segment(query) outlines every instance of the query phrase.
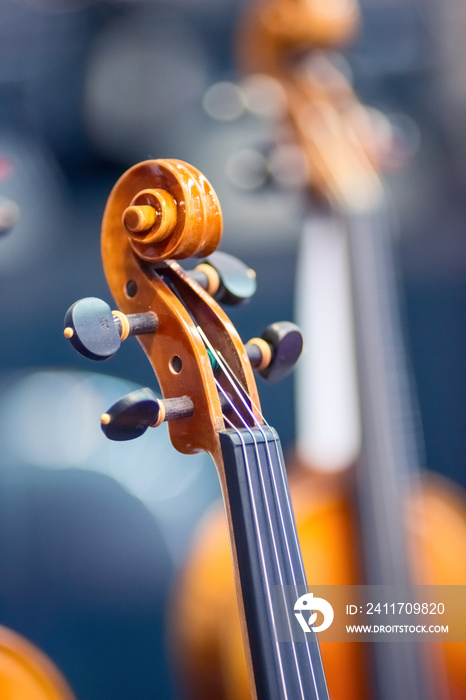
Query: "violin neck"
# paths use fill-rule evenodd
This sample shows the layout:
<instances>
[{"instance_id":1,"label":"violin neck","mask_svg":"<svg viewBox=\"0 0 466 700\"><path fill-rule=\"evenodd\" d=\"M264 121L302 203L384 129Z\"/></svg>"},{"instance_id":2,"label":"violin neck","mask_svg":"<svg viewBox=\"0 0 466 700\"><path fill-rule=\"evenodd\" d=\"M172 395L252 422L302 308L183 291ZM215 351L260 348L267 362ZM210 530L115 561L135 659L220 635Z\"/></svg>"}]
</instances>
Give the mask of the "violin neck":
<instances>
[{"instance_id":1,"label":"violin neck","mask_svg":"<svg viewBox=\"0 0 466 700\"><path fill-rule=\"evenodd\" d=\"M368 518L367 524L363 523L363 531L369 539L366 548L366 576L369 584L404 584L408 583L404 529L400 510L409 482L418 476L420 469L419 432L416 425L411 378L408 369L401 323L399 289L393 253L393 241L387 213L380 211L362 215L350 221L348 236L355 329L357 368L360 391L360 407L362 431L362 445L360 458L357 465L358 495L362 518Z\"/></svg>"},{"instance_id":2,"label":"violin neck","mask_svg":"<svg viewBox=\"0 0 466 700\"><path fill-rule=\"evenodd\" d=\"M277 641L279 636L274 601L285 593L284 587L295 587L296 599L308 591L290 498L280 443L275 431L266 426L220 432L220 439L224 464L226 496L236 552L237 568L243 600L249 646L257 697L261 700L284 700L288 698L307 700L328 700L328 693L317 639L314 632L306 633L297 631L293 610L289 611L285 624L294 630L290 637L299 641Z\"/></svg>"},{"instance_id":3,"label":"violin neck","mask_svg":"<svg viewBox=\"0 0 466 700\"><path fill-rule=\"evenodd\" d=\"M360 390L360 407L362 432L361 453L356 465L356 490L365 581L369 585L395 585L402 596L408 596L411 579L406 549L406 507L409 490L420 471L420 444L411 380L404 347L399 293L391 230L386 212L375 212L359 216L348 223L348 239L355 328L357 368ZM401 697L426 700L432 698L432 689L421 657L420 644L419 643L373 644L375 679L377 695L381 700L395 700Z\"/></svg>"}]
</instances>

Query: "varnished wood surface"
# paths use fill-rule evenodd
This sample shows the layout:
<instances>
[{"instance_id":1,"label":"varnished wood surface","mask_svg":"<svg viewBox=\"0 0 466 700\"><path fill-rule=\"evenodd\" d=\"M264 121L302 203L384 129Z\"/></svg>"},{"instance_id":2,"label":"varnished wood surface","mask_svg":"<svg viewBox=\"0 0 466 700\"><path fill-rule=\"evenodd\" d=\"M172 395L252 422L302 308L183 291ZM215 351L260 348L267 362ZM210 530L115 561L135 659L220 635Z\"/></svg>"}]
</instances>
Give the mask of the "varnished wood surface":
<instances>
[{"instance_id":1,"label":"varnished wood surface","mask_svg":"<svg viewBox=\"0 0 466 700\"><path fill-rule=\"evenodd\" d=\"M203 450L209 452L217 463L221 462L217 432L224 426L218 393L204 346L195 325L205 327L211 341L222 354L245 388L254 411L260 404L251 367L242 343L233 325L218 304L173 262L162 272L174 282L172 290L157 273L156 264L162 262L168 254L183 257L193 255L203 256L213 251L219 241L221 230L221 214L213 188L200 174L194 179L192 167L178 161L147 161L132 168L120 178L109 197L102 224L102 257L108 283L120 310L127 314L154 311L158 318L157 332L138 337L154 369L165 399L188 395L196 406L192 416L169 423L171 442L180 452L191 453ZM123 213L141 190L165 187L174 195L179 214L172 238L164 239L160 245L142 244L144 259L154 264L154 273L141 263L139 242L135 244L122 221ZM181 372L173 371L173 357L181 360ZM137 291L132 297L128 292L129 281L135 283ZM206 198L201 197L202 192L207 194Z\"/></svg>"}]
</instances>

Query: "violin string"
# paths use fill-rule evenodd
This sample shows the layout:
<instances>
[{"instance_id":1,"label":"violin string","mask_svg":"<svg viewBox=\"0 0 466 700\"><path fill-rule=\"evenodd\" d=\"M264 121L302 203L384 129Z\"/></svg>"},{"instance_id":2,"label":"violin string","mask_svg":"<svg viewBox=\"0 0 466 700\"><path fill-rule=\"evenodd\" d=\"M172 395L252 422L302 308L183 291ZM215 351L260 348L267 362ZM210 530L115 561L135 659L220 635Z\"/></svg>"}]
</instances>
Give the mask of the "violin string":
<instances>
[{"instance_id":1,"label":"violin string","mask_svg":"<svg viewBox=\"0 0 466 700\"><path fill-rule=\"evenodd\" d=\"M211 346L211 352L215 353L216 358L230 382L235 389L245 405L249 408L240 392L240 389L250 401L272 434L284 493L292 530L299 565L303 579L303 585L307 588L307 582L295 520L288 486L285 475L285 467L282 453L279 447L279 438L277 433L269 424L252 398L241 385L239 381L221 353ZM298 584L294 570L288 539L286 534L284 538L288 557L295 595L299 598ZM293 637L290 613L286 603L283 578L279 571L282 589L282 596L284 601L289 632L293 641ZM261 425L256 421L257 426L263 437L269 466L272 466L272 458L270 452L269 443ZM311 653L308 643L306 649L315 689L318 696L317 682L311 657ZM276 501L283 532L286 533L283 514L280 502L277 497ZM278 489L274 470L270 468L269 473L272 479L275 491L278 495ZM278 552L276 552L277 564L279 568ZM251 416L255 417L254 413L249 410ZM261 471L261 480L264 477ZM269 514L269 523L272 520ZM294 650L294 641L292 644ZM322 657L320 661L322 666Z\"/></svg>"},{"instance_id":2,"label":"violin string","mask_svg":"<svg viewBox=\"0 0 466 700\"><path fill-rule=\"evenodd\" d=\"M240 381L223 357L221 353L214 348L201 327L197 326L198 333L200 334L202 340L217 362L224 375L226 376L241 402L258 428L260 425L248 402L250 400L252 404L251 398L246 390L242 385ZM262 420L263 418L261 412L256 408ZM241 418L244 422L244 418L241 415Z\"/></svg>"},{"instance_id":3,"label":"violin string","mask_svg":"<svg viewBox=\"0 0 466 700\"><path fill-rule=\"evenodd\" d=\"M210 345L211 352L215 354L216 358L225 374L236 391L251 416L254 420L264 439L269 463L271 465L272 460L269 448L269 443L260 423L259 424L254 413L249 406L248 401L260 416L267 427L273 435L276 454L280 469L281 478L285 495L285 499L290 520L292 524L293 538L297 551L300 552L300 545L288 487L285 477L286 472L282 454L279 448L279 438L277 434L269 424L263 415L260 409L238 380L233 371L219 351L217 351ZM307 581L302 556L298 556L299 564L304 583L307 587ZM283 514L280 504L278 502L278 507L283 530L285 529ZM291 567L291 572L293 579L293 584L296 591L298 584L295 577L293 567ZM287 549L288 557L291 564L291 555L288 541L285 537L285 545ZM274 483L275 491L278 492L274 472L271 468L270 472Z\"/></svg>"},{"instance_id":4,"label":"violin string","mask_svg":"<svg viewBox=\"0 0 466 700\"><path fill-rule=\"evenodd\" d=\"M296 548L300 551L299 541L290 498L288 485L285 479L286 470L281 451L279 448L279 438L277 434L266 420L259 408L255 403L251 396L245 392L252 406L261 417L265 426L269 429L273 436L276 455L279 465L282 482L284 489L286 502L289 516L294 526L292 529ZM299 562L302 576L305 583L307 582L304 566L301 556ZM266 439L266 449L268 453L268 458L270 463L272 461L268 442ZM281 508L279 508L280 516L283 529L284 525L283 514ZM274 473L272 470L272 476L275 488L277 491L277 486ZM294 571L292 569L293 582L295 587L298 585L294 575ZM265 439L265 434L260 423L258 427ZM291 556L289 549L288 541L286 539L286 545L290 560ZM228 366L221 354L218 352L218 356L222 359L223 363ZM230 367L229 369L234 378L234 375ZM253 416L254 414L251 410Z\"/></svg>"},{"instance_id":5,"label":"violin string","mask_svg":"<svg viewBox=\"0 0 466 700\"><path fill-rule=\"evenodd\" d=\"M252 398L241 384L237 377L220 352L215 349L206 337L201 328L198 329L210 350L218 361L219 365L255 422L263 437L267 455L267 459L270 468L272 462L268 440L260 424L257 420L246 399L250 401L274 437L274 442L282 480L283 488L295 544L299 565L303 579L303 584L307 589L307 581L302 558L293 511L291 504L288 487L285 476L285 467L278 444L278 436L268 424L261 411ZM285 598L283 577L281 573L278 554L275 548L277 564L282 587L282 594L284 599L288 625L291 638L293 639L290 617ZM285 536L285 542L295 594L299 596L298 588L287 537ZM306 644L307 653L315 687L317 692L317 684L308 644ZM276 502L280 517L283 532L285 533L284 517L280 502L277 498ZM273 480L275 491L278 495L278 490L273 469L269 468L269 472ZM271 524L271 519L267 501L267 507L269 520ZM261 470L261 479L263 484L263 475ZM259 465L260 460L257 454ZM266 497L264 487L264 496Z\"/></svg>"},{"instance_id":6,"label":"violin string","mask_svg":"<svg viewBox=\"0 0 466 700\"><path fill-rule=\"evenodd\" d=\"M282 452L279 443L279 438L275 431L269 426L270 429L274 435L274 443L277 459L280 465L280 472L288 513L290 518L293 523L293 536L296 546L300 551L299 537L298 539L297 529L288 486L285 476L285 465L284 465ZM307 580L302 557L299 557L299 564L305 585L307 586Z\"/></svg>"},{"instance_id":7,"label":"violin string","mask_svg":"<svg viewBox=\"0 0 466 700\"><path fill-rule=\"evenodd\" d=\"M279 445L279 437L275 430L266 423L274 438L275 451L279 465L279 471L283 487L283 491L288 511L289 519L296 549L298 562L303 579L303 584L308 592L307 581L297 530L289 489L285 474L286 475L282 452ZM306 644L307 655L317 697L319 695L318 686L313 663L311 658L310 645ZM298 598L300 594L293 567L291 567L291 571L293 579L295 594ZM271 470L273 480L276 492L278 493L274 470ZM317 651L322 669L323 665L320 653L320 647L316 645ZM291 561L291 555L289 549L288 539L285 537L286 548ZM284 529L284 522L281 507L279 507L280 517ZM287 615L289 617L289 612L286 605ZM267 442L267 451L269 452L269 448ZM269 458L271 462L270 453Z\"/></svg>"},{"instance_id":8,"label":"violin string","mask_svg":"<svg viewBox=\"0 0 466 700\"><path fill-rule=\"evenodd\" d=\"M215 353L217 359L221 365L223 370L236 390L251 416L253 418L266 441L266 447L268 454L269 462L271 462L271 457L267 440L261 426L258 422L254 413L249 406L248 401L255 410L260 416L263 421L265 426L271 431L274 436L274 443L285 493L288 512L292 522L294 523L293 532L296 547L300 552L300 547L296 527L294 521L293 511L289 494L289 490L285 478L285 467L279 445L279 438L275 431L273 430L252 398L242 386L232 370L219 351L215 351L211 345L211 352ZM299 556L301 573L305 582L307 581L303 562ZM280 514L282 522L284 528L283 516L280 508ZM275 488L276 486L275 477L272 471ZM244 396L237 390L241 389L244 394ZM294 579L295 586L297 586L296 580ZM285 543L288 549L288 542ZM288 550L289 559L290 554Z\"/></svg>"},{"instance_id":9,"label":"violin string","mask_svg":"<svg viewBox=\"0 0 466 700\"><path fill-rule=\"evenodd\" d=\"M252 437L258 465L261 484L268 520L270 524L270 531L284 605L296 666L299 671L299 666L294 642L290 615L285 596L285 583L272 524L271 509L265 486L264 476L256 438L241 414L216 379L217 386ZM217 361L220 367L255 423L263 438L267 456L268 470L273 482L275 491L278 495L277 487L268 440L262 427L250 407L246 397L253 403L252 399L241 384L231 368L220 353L214 348L202 330L198 328L201 336ZM300 565L303 577L304 585L306 581L295 525L283 471L284 467L278 446L276 433L267 425L273 436L282 477L294 537ZM281 522L290 570L296 595L298 595L298 585L295 575L288 539L286 535L284 517L280 501L277 497L275 500ZM317 684L308 644L306 644L306 648L316 693L318 695ZM301 682L300 673L297 674L302 697L305 697ZM254 405L257 412L266 423L258 407ZM251 494L252 492L252 485L250 481Z\"/></svg>"},{"instance_id":10,"label":"violin string","mask_svg":"<svg viewBox=\"0 0 466 700\"><path fill-rule=\"evenodd\" d=\"M300 548L299 540L288 485L285 477L286 472L282 452L279 446L279 437L275 430L270 426L257 405L236 376L234 372L220 352L215 350L203 333L202 329L199 329L201 333L224 373L227 377L263 436L269 465L273 464L269 446L269 441L248 402L261 417L265 425L273 435L276 456L279 464L279 469L289 517L300 570L303 580L303 585L308 589L307 580ZM295 592L298 597L298 584L295 576L288 539L285 535L285 543ZM285 533L285 527L283 513L280 502L276 501L283 530ZM278 492L274 469L269 469L276 493ZM311 669L312 664L308 647L308 653Z\"/></svg>"},{"instance_id":11,"label":"violin string","mask_svg":"<svg viewBox=\"0 0 466 700\"><path fill-rule=\"evenodd\" d=\"M245 395L263 420L265 426L269 429L273 436L276 455L278 461L288 515L292 524L292 530L296 551L300 553L300 545L287 482L285 476L286 471L281 450L279 448L279 438L277 434L269 424L258 407L250 396L238 381L233 371L223 357L217 350L216 355L217 359L227 377L235 388L243 403L249 410L250 415L256 420L257 427L263 436L269 465L273 464L269 446L269 442L261 425L257 422L254 412L250 409L248 404L244 397ZM290 563L290 569L296 594L298 585L293 567L291 563L291 554L287 537L285 537L285 545ZM301 574L303 578L304 585L307 586L307 581L302 556L299 555L298 558ZM285 529L283 512L279 501L277 501L278 511L284 533ZM270 468L270 473L274 484L275 492L278 493L274 470ZM237 389L241 389L244 393L243 397ZM215 352L212 347L212 352Z\"/></svg>"},{"instance_id":12,"label":"violin string","mask_svg":"<svg viewBox=\"0 0 466 700\"><path fill-rule=\"evenodd\" d=\"M291 520L294 524L293 531L293 536L296 548L300 551L299 541L289 494L289 490L285 478L285 467L279 447L278 442L278 436L273 430L252 398L242 386L232 370L219 351L215 351L210 344L210 349L215 355L224 372L236 390L242 402L255 422L264 437L269 461L271 464L271 456L269 450L268 440L266 440L264 432L248 402L249 401L252 407L260 416L266 426L274 435L274 443L285 493L288 512ZM307 582L303 561L299 556L299 562L302 576L305 583ZM279 511L283 529L284 527L283 513L279 506ZM288 542L286 539L286 545L290 561L291 559ZM293 582L296 588L297 583L292 569ZM273 470L272 475L275 488L277 487ZM199 329L203 335L202 329ZM242 390L243 394L238 390Z\"/></svg>"},{"instance_id":13,"label":"violin string","mask_svg":"<svg viewBox=\"0 0 466 700\"><path fill-rule=\"evenodd\" d=\"M285 468L278 445L278 437L266 420L261 411L219 351L214 348L200 326L196 323L196 328L204 343L216 359L223 372L230 382L247 411L262 434L267 453L267 458L270 466L272 462L268 441L260 423L251 407L252 406L274 436L274 443L282 480L288 512L292 525L293 537L298 557L301 572L305 586L307 582L304 566L300 552L300 546L287 483L285 477ZM290 569L296 593L298 593L296 580L292 563L288 540L285 535L285 544L290 565ZM277 498L277 502L283 533L285 530L283 514L280 503ZM278 492L274 472L270 469L276 493ZM242 415L238 411L238 415L246 428L249 428ZM256 443L254 435L252 440Z\"/></svg>"},{"instance_id":14,"label":"violin string","mask_svg":"<svg viewBox=\"0 0 466 700\"><path fill-rule=\"evenodd\" d=\"M297 553L298 564L303 578L303 584L308 592L308 587L304 564L301 552L294 513L291 502L291 498L288 485L285 474L286 474L282 451L280 447L278 434L268 423L264 417L264 422L272 433L276 456L279 464L279 472L282 482L283 490L293 537ZM306 648L315 689L317 695L319 694L314 666L312 662L310 649L307 643ZM291 571L293 579L295 594L299 597L298 585L293 568L291 566ZM271 470L272 477L277 494L278 492L274 470ZM322 658L320 652L320 647L316 645L321 667L323 668ZM285 543L290 561L291 559L288 540L285 536ZM284 529L284 522L281 507L279 507L279 511L283 529ZM269 446L267 441L266 447L271 463L271 457L269 451ZM290 613L287 608L287 615Z\"/></svg>"}]
</instances>

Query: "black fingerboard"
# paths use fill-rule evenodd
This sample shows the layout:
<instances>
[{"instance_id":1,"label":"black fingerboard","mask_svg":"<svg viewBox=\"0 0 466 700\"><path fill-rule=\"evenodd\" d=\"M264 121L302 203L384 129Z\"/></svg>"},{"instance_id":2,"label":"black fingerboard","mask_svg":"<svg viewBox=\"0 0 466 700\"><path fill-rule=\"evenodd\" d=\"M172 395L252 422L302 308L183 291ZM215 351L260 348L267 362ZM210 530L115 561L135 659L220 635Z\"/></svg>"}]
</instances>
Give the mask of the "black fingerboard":
<instances>
[{"instance_id":1,"label":"black fingerboard","mask_svg":"<svg viewBox=\"0 0 466 700\"><path fill-rule=\"evenodd\" d=\"M280 624L288 625L292 634L288 641L277 641L284 638L280 633L274 602L285 586L295 588L297 598L308 591L290 498L281 446L275 431L267 427L225 431L220 434L232 519L257 695L260 700L329 700L318 642L314 632L303 633L291 610L284 622L282 616Z\"/></svg>"}]
</instances>

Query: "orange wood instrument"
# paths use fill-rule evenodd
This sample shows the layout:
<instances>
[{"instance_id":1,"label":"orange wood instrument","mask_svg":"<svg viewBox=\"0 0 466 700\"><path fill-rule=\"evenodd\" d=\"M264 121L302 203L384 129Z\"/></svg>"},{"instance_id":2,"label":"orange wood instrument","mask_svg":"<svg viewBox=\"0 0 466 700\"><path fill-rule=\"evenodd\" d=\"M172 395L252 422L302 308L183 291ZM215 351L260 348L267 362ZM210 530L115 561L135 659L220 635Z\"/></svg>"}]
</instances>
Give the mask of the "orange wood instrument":
<instances>
[{"instance_id":1,"label":"orange wood instrument","mask_svg":"<svg viewBox=\"0 0 466 700\"><path fill-rule=\"evenodd\" d=\"M285 97L287 123L293 125L290 141L299 144L308 166L310 191L329 227L337 225L344 238L351 285L351 314L355 322L354 338L361 438L359 454L351 468L334 475L318 474L319 464L297 464L289 479L305 565L312 574L312 580L324 584L466 584L466 514L463 498L452 485L423 471L415 436L412 406L396 306L396 286L391 258L390 222L378 166L382 143L369 112L361 105L347 81L320 49L347 39L358 24L357 6L350 2L319 3L282 0L264 0L251 6L243 26L241 47L243 68L274 78ZM213 698L248 698L236 627L231 571L226 558L226 530L218 510L204 521L180 583L181 606L177 607L179 656L183 663L192 697L204 698L203 688L214 687ZM465 643L381 644L334 643L321 644L330 695L333 700L368 699L387 700L466 699ZM206 604L212 590L213 604Z\"/></svg>"},{"instance_id":2,"label":"orange wood instrument","mask_svg":"<svg viewBox=\"0 0 466 700\"><path fill-rule=\"evenodd\" d=\"M284 322L272 324L261 337L243 344L231 322L217 303L242 303L255 289L255 273L233 257L215 252L223 228L220 206L211 184L194 167L177 160L152 160L135 165L119 179L108 199L102 226L102 254L107 279L119 309L113 312L106 303L94 298L82 299L71 306L65 317L65 335L79 352L95 361L110 358L128 335L137 335L157 376L163 399L147 388L132 392L113 405L102 417L102 429L109 439L125 440L137 437L150 427L167 420L172 443L180 452L191 454L202 450L211 454L218 471L226 511L236 589L235 604L243 634L238 639L249 672L248 693L262 700L297 698L304 700L328 700L328 693L316 634L304 632L285 603L285 589L290 587L296 600L308 591L278 436L263 418L252 368L275 380L291 369L302 349L302 337L295 325ZM194 271L186 272L174 259L208 256ZM204 697L215 697L214 689L203 688ZM206 606L214 605L215 592Z\"/></svg>"}]
</instances>

